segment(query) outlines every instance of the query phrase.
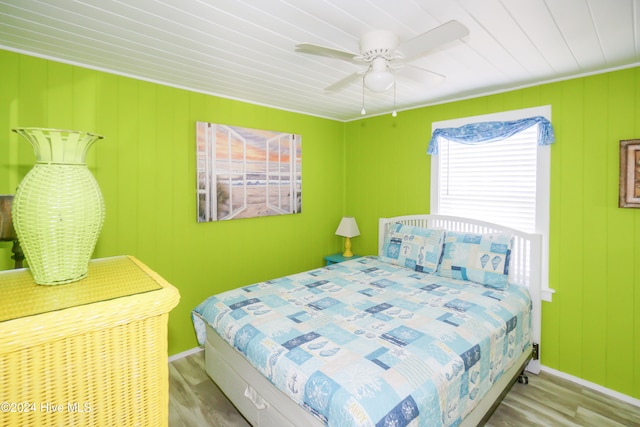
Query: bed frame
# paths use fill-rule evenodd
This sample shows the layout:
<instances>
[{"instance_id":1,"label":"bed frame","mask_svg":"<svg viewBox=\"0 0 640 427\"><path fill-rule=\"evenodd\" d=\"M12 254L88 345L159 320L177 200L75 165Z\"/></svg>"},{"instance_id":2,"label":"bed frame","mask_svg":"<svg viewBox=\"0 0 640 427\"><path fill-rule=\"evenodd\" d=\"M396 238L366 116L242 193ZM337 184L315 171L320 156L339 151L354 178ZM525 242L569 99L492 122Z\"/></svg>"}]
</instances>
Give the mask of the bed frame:
<instances>
[{"instance_id":1,"label":"bed frame","mask_svg":"<svg viewBox=\"0 0 640 427\"><path fill-rule=\"evenodd\" d=\"M540 371L538 344L540 340L541 322L541 235L528 233L491 223L458 217L434 215L411 215L389 218L380 218L379 223L379 240L378 253L381 253L385 235L390 225L397 222L416 226L477 233L508 233L514 237L509 274L509 282L527 286L531 295L533 304L532 321L532 340L535 344L522 355L513 366L504 373L478 405L463 421L460 425L464 427L476 426L485 422L490 416L516 380L524 378L523 369L536 374ZM242 355L224 341L208 324L206 328L205 359L205 369L207 373L248 421L253 426L271 426L294 427L298 426L323 427L322 423L278 389L267 379L260 374Z\"/></svg>"}]
</instances>

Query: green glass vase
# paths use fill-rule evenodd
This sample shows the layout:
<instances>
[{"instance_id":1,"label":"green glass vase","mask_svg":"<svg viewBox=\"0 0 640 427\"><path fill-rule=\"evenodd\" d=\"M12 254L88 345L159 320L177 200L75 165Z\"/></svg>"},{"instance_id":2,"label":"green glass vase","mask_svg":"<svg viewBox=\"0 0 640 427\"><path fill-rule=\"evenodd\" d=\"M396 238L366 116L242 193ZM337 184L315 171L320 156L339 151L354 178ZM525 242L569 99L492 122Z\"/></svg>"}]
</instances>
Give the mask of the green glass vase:
<instances>
[{"instance_id":1,"label":"green glass vase","mask_svg":"<svg viewBox=\"0 0 640 427\"><path fill-rule=\"evenodd\" d=\"M85 164L86 154L93 143L104 137L99 135L76 131L38 128L20 128L12 130L24 137L32 144L36 157L36 163L20 183L16 192L12 208L14 227L35 282L42 285L54 285L74 282L86 277L89 263L100 233L105 217L104 201L97 182Z\"/></svg>"}]
</instances>

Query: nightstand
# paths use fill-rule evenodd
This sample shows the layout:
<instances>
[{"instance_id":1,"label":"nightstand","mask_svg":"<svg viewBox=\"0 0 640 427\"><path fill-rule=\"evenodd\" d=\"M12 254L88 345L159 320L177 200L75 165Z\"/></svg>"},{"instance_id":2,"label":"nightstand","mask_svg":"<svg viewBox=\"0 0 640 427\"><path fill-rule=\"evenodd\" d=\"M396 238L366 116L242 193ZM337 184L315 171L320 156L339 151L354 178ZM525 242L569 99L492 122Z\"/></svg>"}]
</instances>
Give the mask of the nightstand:
<instances>
[{"instance_id":1,"label":"nightstand","mask_svg":"<svg viewBox=\"0 0 640 427\"><path fill-rule=\"evenodd\" d=\"M355 254L351 257L344 257L341 253L337 253L335 254L329 255L324 257L326 264L326 265L330 265L353 259L360 258L361 256Z\"/></svg>"}]
</instances>

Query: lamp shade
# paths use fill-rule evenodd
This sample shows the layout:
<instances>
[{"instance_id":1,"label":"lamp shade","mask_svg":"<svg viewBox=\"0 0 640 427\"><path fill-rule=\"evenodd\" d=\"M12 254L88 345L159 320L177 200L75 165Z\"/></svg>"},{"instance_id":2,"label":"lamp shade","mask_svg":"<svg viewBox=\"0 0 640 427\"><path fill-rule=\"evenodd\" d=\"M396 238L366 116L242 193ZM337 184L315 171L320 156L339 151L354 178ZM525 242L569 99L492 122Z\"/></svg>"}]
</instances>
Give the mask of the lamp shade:
<instances>
[{"instance_id":1,"label":"lamp shade","mask_svg":"<svg viewBox=\"0 0 640 427\"><path fill-rule=\"evenodd\" d=\"M343 217L340 222L335 234L339 236L351 238L352 237L359 236L360 234L356 221L354 217Z\"/></svg>"}]
</instances>

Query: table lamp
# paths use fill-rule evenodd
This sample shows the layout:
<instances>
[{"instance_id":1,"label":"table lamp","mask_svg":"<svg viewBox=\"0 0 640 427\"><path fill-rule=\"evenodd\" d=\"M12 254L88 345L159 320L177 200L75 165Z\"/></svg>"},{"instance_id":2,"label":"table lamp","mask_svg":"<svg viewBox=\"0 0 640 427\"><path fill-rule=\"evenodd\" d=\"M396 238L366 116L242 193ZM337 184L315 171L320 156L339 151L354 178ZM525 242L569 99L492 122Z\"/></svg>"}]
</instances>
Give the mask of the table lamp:
<instances>
[{"instance_id":1,"label":"table lamp","mask_svg":"<svg viewBox=\"0 0 640 427\"><path fill-rule=\"evenodd\" d=\"M14 256L10 257L15 260L15 268L22 268L22 263L25 258L13 226L12 217L12 206L14 195L0 195L0 241L9 241L13 242L12 252Z\"/></svg>"},{"instance_id":2,"label":"table lamp","mask_svg":"<svg viewBox=\"0 0 640 427\"><path fill-rule=\"evenodd\" d=\"M348 258L353 256L353 253L351 251L351 243L350 238L355 237L360 235L358 227L356 221L354 217L343 217L340 222L335 234L339 236L345 237L345 250L343 256Z\"/></svg>"}]
</instances>

